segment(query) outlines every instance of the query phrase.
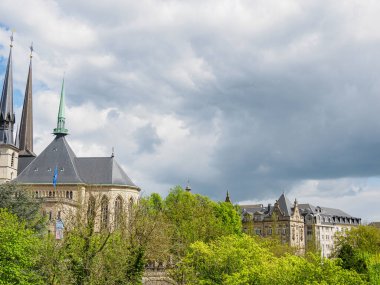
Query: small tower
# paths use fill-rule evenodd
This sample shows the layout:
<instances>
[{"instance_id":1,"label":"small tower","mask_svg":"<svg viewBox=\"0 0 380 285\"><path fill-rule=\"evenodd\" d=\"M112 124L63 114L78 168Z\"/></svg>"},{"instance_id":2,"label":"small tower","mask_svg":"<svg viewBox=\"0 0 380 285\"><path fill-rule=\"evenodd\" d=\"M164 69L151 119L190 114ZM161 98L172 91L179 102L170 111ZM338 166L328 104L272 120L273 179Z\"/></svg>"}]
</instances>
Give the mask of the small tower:
<instances>
[{"instance_id":1,"label":"small tower","mask_svg":"<svg viewBox=\"0 0 380 285\"><path fill-rule=\"evenodd\" d=\"M231 203L231 202L228 190L227 191L225 201L227 203Z\"/></svg>"},{"instance_id":2,"label":"small tower","mask_svg":"<svg viewBox=\"0 0 380 285\"><path fill-rule=\"evenodd\" d=\"M54 130L53 133L54 134L57 136L64 136L68 134L68 130L65 127L65 97L64 84L64 80L63 78L61 92L59 109L58 113L57 126Z\"/></svg>"},{"instance_id":3,"label":"small tower","mask_svg":"<svg viewBox=\"0 0 380 285\"><path fill-rule=\"evenodd\" d=\"M187 182L187 185L185 189L187 192L191 192L191 189L189 179Z\"/></svg>"},{"instance_id":4,"label":"small tower","mask_svg":"<svg viewBox=\"0 0 380 285\"><path fill-rule=\"evenodd\" d=\"M9 57L6 69L0 103L0 183L8 182L17 176L18 158L18 149L15 145L13 133L13 130L15 122L15 115L13 109L13 83L12 60L13 36L13 32L11 37Z\"/></svg>"}]
</instances>

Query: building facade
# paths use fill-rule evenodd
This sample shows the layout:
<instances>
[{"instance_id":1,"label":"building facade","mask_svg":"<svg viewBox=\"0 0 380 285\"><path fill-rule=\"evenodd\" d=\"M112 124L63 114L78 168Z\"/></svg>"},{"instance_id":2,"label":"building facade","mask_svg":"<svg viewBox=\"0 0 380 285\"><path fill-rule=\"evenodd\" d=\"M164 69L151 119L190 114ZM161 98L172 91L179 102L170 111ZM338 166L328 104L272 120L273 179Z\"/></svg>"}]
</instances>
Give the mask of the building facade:
<instances>
[{"instance_id":1,"label":"building facade","mask_svg":"<svg viewBox=\"0 0 380 285\"><path fill-rule=\"evenodd\" d=\"M262 204L254 205L239 205L242 209L242 215L243 229L246 233L259 235L265 237L271 236L277 237L284 243L296 248L298 253L302 253L308 249L320 250L322 257L330 257L333 252L335 243L335 236L338 232L343 234L351 228L361 224L361 219L353 217L346 213L338 209L316 206L309 204L298 204L296 199L293 204L286 198L285 194L282 194L274 205L263 206Z\"/></svg>"},{"instance_id":2,"label":"building facade","mask_svg":"<svg viewBox=\"0 0 380 285\"><path fill-rule=\"evenodd\" d=\"M283 193L272 207L271 203L266 207L261 204L257 205L241 205L243 218L243 230L248 233L251 233L266 237L270 236L278 238L284 243L296 248L298 253L303 253L305 249L304 228L304 219L301 213L296 200L292 204Z\"/></svg>"},{"instance_id":3,"label":"building facade","mask_svg":"<svg viewBox=\"0 0 380 285\"><path fill-rule=\"evenodd\" d=\"M63 81L56 127L53 131L54 139L39 155L34 154L33 147L32 82L32 47L31 49L30 62L20 125L18 133L14 136L15 115L13 109L12 51L13 43L13 38L11 37L10 51L4 81L0 103L0 183L14 182L24 186L35 197L41 199L44 213L48 216L50 231L54 231L58 221L64 224L79 211L96 210L95 229L99 230L103 228L112 229L118 226L122 212L127 212L138 199L140 190L132 181L118 163L113 154L108 157L77 157L67 141L68 130L65 125L65 90Z\"/></svg>"}]
</instances>

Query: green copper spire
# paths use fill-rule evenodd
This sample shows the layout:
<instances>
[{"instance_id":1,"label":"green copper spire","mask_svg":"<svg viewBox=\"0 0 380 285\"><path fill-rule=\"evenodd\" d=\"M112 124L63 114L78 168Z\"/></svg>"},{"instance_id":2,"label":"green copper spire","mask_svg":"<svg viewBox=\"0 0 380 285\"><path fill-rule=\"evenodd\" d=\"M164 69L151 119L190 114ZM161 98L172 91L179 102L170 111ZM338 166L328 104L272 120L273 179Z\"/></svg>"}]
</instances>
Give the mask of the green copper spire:
<instances>
[{"instance_id":1,"label":"green copper spire","mask_svg":"<svg viewBox=\"0 0 380 285\"><path fill-rule=\"evenodd\" d=\"M68 130L65 127L65 99L64 84L64 80L63 78L62 85L60 101L59 109L58 113L57 128L54 129L53 134L58 135L66 135L68 134Z\"/></svg>"}]
</instances>

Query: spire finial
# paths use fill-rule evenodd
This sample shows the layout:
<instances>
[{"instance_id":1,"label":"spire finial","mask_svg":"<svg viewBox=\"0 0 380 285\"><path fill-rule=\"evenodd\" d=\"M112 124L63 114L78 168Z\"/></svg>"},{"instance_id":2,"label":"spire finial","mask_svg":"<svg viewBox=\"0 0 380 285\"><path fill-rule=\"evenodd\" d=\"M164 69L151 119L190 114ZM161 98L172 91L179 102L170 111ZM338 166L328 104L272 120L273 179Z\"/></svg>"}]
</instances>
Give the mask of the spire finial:
<instances>
[{"instance_id":1,"label":"spire finial","mask_svg":"<svg viewBox=\"0 0 380 285\"><path fill-rule=\"evenodd\" d=\"M54 129L53 134L58 135L66 135L68 134L68 130L65 127L65 99L64 78L63 76L61 92L59 109L58 113L57 128Z\"/></svg>"},{"instance_id":2,"label":"spire finial","mask_svg":"<svg viewBox=\"0 0 380 285\"><path fill-rule=\"evenodd\" d=\"M30 51L30 59L32 59L32 58L33 54L32 56L34 50L33 47L33 42L31 42Z\"/></svg>"},{"instance_id":3,"label":"spire finial","mask_svg":"<svg viewBox=\"0 0 380 285\"><path fill-rule=\"evenodd\" d=\"M13 38L14 33L13 29L11 32L10 41L10 45L11 49L13 46L14 36Z\"/></svg>"}]
</instances>

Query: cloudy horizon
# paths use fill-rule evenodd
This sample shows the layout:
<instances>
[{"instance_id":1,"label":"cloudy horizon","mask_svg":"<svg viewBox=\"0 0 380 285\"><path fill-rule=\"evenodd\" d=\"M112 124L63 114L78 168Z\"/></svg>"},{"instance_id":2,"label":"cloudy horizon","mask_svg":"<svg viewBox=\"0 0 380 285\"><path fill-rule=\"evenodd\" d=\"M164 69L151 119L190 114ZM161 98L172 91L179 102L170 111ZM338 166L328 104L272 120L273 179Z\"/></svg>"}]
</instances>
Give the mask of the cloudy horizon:
<instances>
[{"instance_id":1,"label":"cloudy horizon","mask_svg":"<svg viewBox=\"0 0 380 285\"><path fill-rule=\"evenodd\" d=\"M56 124L60 87L65 73L66 101L66 124L70 134L68 141L78 156L108 156L115 149L116 158L131 178L146 194L157 192L164 195L175 185L185 186L188 179L194 192L206 195L215 200L223 200L228 189L234 203L273 203L284 191L291 200L340 209L365 221L380 221L380 212L377 207L380 195L380 122L377 118L380 108L380 39L379 20L380 4L374 1L347 1L343 3L326 1L169 1L94 1L51 0L15 1L0 1L0 78L2 86L9 49L10 30L15 29L13 55L15 101L18 123L25 88L31 41L34 47L33 65L34 142L37 155L54 139L51 133Z\"/></svg>"}]
</instances>

